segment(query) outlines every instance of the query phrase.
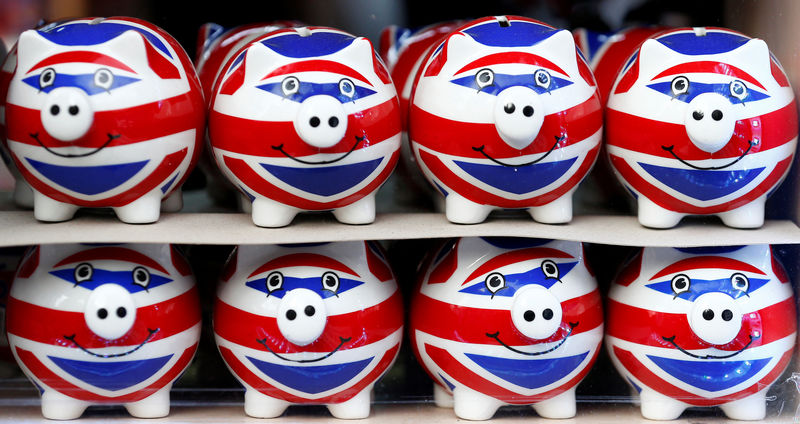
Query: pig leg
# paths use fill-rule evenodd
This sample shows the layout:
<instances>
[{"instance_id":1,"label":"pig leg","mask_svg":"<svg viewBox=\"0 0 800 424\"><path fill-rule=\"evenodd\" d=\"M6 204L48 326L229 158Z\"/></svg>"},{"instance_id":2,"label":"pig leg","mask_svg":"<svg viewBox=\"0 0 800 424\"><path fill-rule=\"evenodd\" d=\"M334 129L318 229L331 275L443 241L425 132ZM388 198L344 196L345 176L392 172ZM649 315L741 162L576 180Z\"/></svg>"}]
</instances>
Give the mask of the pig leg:
<instances>
[{"instance_id":1,"label":"pig leg","mask_svg":"<svg viewBox=\"0 0 800 424\"><path fill-rule=\"evenodd\" d=\"M673 420L679 417L688 405L675 399L663 395L649 388L642 388L640 395L642 417L653 420Z\"/></svg>"},{"instance_id":2,"label":"pig leg","mask_svg":"<svg viewBox=\"0 0 800 424\"><path fill-rule=\"evenodd\" d=\"M337 220L340 222L348 224L368 224L374 222L376 214L375 201L375 196L376 192L373 192L353 203L334 210L333 213Z\"/></svg>"},{"instance_id":3,"label":"pig leg","mask_svg":"<svg viewBox=\"0 0 800 424\"><path fill-rule=\"evenodd\" d=\"M144 399L123 405L132 416L139 418L157 418L169 415L170 407L170 391L173 384L169 384Z\"/></svg>"},{"instance_id":4,"label":"pig leg","mask_svg":"<svg viewBox=\"0 0 800 424\"><path fill-rule=\"evenodd\" d=\"M433 384L433 393L434 401L436 406L442 408L454 408L454 401L453 396L449 393L441 386L437 384Z\"/></svg>"},{"instance_id":5,"label":"pig leg","mask_svg":"<svg viewBox=\"0 0 800 424\"><path fill-rule=\"evenodd\" d=\"M478 392L463 385L459 385L453 390L454 408L455 415L461 419L474 420L485 420L489 419L494 415L498 408L504 404L502 401Z\"/></svg>"},{"instance_id":6,"label":"pig leg","mask_svg":"<svg viewBox=\"0 0 800 424\"><path fill-rule=\"evenodd\" d=\"M767 390L766 389L749 396L719 406L728 418L735 420L763 420L766 416L766 401L765 397Z\"/></svg>"},{"instance_id":7,"label":"pig leg","mask_svg":"<svg viewBox=\"0 0 800 424\"><path fill-rule=\"evenodd\" d=\"M71 219L79 208L78 206L58 201L47 196L37 191L33 191L34 216L38 221L54 222L65 221Z\"/></svg>"},{"instance_id":8,"label":"pig leg","mask_svg":"<svg viewBox=\"0 0 800 424\"><path fill-rule=\"evenodd\" d=\"M291 223L291 222L299 211L299 209L289 206L264 197L257 197L252 203L252 219L254 224L261 227L283 227Z\"/></svg>"},{"instance_id":9,"label":"pig leg","mask_svg":"<svg viewBox=\"0 0 800 424\"><path fill-rule=\"evenodd\" d=\"M741 228L758 228L762 226L764 221L766 195L759 198L736 209L718 214L724 224L730 227Z\"/></svg>"},{"instance_id":10,"label":"pig leg","mask_svg":"<svg viewBox=\"0 0 800 424\"><path fill-rule=\"evenodd\" d=\"M113 208L118 218L123 222L131 224L143 224L157 222L160 216L162 193L160 189L154 189L126 205Z\"/></svg>"},{"instance_id":11,"label":"pig leg","mask_svg":"<svg viewBox=\"0 0 800 424\"><path fill-rule=\"evenodd\" d=\"M353 397L344 402L335 404L328 404L327 407L330 412L335 418L344 419L363 419L368 417L370 413L371 394L373 386L369 385Z\"/></svg>"},{"instance_id":12,"label":"pig leg","mask_svg":"<svg viewBox=\"0 0 800 424\"><path fill-rule=\"evenodd\" d=\"M54 390L45 390L42 395L41 400L42 410L42 414L45 418L55 420L72 420L80 417L89 405L89 403L68 397Z\"/></svg>"},{"instance_id":13,"label":"pig leg","mask_svg":"<svg viewBox=\"0 0 800 424\"><path fill-rule=\"evenodd\" d=\"M544 400L533 405L533 408L541 417L553 419L562 419L574 417L576 414L576 406L575 387L572 387L564 392L551 398Z\"/></svg>"},{"instance_id":14,"label":"pig leg","mask_svg":"<svg viewBox=\"0 0 800 424\"><path fill-rule=\"evenodd\" d=\"M245 405L245 413L249 416L257 418L274 418L282 415L290 404L290 403L283 400L270 397L263 394L252 388L246 388L244 401Z\"/></svg>"},{"instance_id":15,"label":"pig leg","mask_svg":"<svg viewBox=\"0 0 800 424\"><path fill-rule=\"evenodd\" d=\"M452 192L447 195L445 202L445 210L447 219L451 222L461 224L474 224L483 222L494 208L492 206L475 203L456 193Z\"/></svg>"},{"instance_id":16,"label":"pig leg","mask_svg":"<svg viewBox=\"0 0 800 424\"><path fill-rule=\"evenodd\" d=\"M683 217L684 214L665 209L640 194L638 198L638 219L641 225L652 228L671 228L677 225Z\"/></svg>"},{"instance_id":17,"label":"pig leg","mask_svg":"<svg viewBox=\"0 0 800 424\"><path fill-rule=\"evenodd\" d=\"M567 193L547 204L540 206L528 208L528 212L536 222L548 224L559 224L571 222L573 214L572 200L574 189Z\"/></svg>"}]
</instances>

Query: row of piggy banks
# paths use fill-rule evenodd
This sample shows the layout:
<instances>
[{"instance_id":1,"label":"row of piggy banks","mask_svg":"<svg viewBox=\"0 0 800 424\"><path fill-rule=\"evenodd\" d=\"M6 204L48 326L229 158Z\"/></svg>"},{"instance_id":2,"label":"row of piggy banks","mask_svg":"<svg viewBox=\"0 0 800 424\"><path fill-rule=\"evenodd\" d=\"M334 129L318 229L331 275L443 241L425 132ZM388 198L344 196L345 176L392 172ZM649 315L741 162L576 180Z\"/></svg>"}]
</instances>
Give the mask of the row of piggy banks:
<instances>
[{"instance_id":1,"label":"row of piggy banks","mask_svg":"<svg viewBox=\"0 0 800 424\"><path fill-rule=\"evenodd\" d=\"M765 418L767 391L789 365L796 339L795 301L788 277L768 245L694 249L644 248L622 269L608 293L604 320L603 301L581 243L523 238L465 238L449 240L430 253L419 268L408 315L408 333L414 354L434 382L434 401L464 419L489 420L502 405L530 405L543 418L567 418L576 415L576 388L597 359L603 340L616 368L639 394L644 418L675 419L688 407L719 406L730 419L755 420ZM190 267L175 247L168 245L41 245L28 250L20 262L5 303L7 339L2 342L40 392L43 416L53 419L77 419L90 404L121 404L135 417L157 417L169 414L170 388L190 362L198 346L201 324L198 295ZM404 303L383 249L375 242L356 241L307 245L240 246L235 249L221 275L214 306L213 327L217 347L228 368L245 388L244 409L249 417L279 417L291 404L322 404L337 418L357 419L369 416L372 388L397 358L404 332Z\"/></svg>"},{"instance_id":2,"label":"row of piggy banks","mask_svg":"<svg viewBox=\"0 0 800 424\"><path fill-rule=\"evenodd\" d=\"M19 203L32 205L37 220L66 221L81 207L110 207L127 223L155 222L161 211L181 208L181 185L200 157L206 131L213 161L242 196L256 226L287 226L300 211L331 211L340 222L363 225L375 220L375 194L397 165L403 144L431 187L443 195L446 218L454 223L480 223L495 209L525 209L538 223L568 223L572 218L572 195L600 156L604 128L609 161L622 184L636 198L640 223L648 227L672 228L686 215L717 215L729 226L751 228L763 225L765 199L787 175L796 148L798 125L794 95L784 72L763 41L721 28L689 28L644 32L644 36L592 38L521 17L501 16L433 25L414 32L391 27L382 34L379 56L368 39L330 28L301 26L298 22L275 22L225 29L211 23L201 28L196 70L179 44L162 29L134 18L82 19L60 22L23 33L2 67L0 97L5 107L3 144L19 180L15 195Z\"/></svg>"}]
</instances>

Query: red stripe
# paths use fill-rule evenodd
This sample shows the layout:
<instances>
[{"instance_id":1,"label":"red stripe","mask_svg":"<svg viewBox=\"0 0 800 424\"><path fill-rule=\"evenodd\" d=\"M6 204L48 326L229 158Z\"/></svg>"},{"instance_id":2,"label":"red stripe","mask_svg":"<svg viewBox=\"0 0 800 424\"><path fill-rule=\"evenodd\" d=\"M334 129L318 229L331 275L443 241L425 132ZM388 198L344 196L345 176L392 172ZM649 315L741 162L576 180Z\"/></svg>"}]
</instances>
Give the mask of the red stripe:
<instances>
[{"instance_id":1,"label":"red stripe","mask_svg":"<svg viewBox=\"0 0 800 424\"><path fill-rule=\"evenodd\" d=\"M633 258L624 265L622 270L616 278L615 283L621 286L626 287L635 281L640 276L642 263L642 256L643 250L640 248Z\"/></svg>"},{"instance_id":2,"label":"red stripe","mask_svg":"<svg viewBox=\"0 0 800 424\"><path fill-rule=\"evenodd\" d=\"M71 398L89 402L108 403L126 403L139 401L153 394L173 381L185 370L194 355L198 345L196 344L183 351L177 362L164 375L151 385L127 395L114 397L103 396L83 389L68 382L52 371L40 361L33 353L17 347L16 351L19 358L26 367L45 385Z\"/></svg>"},{"instance_id":3,"label":"red stripe","mask_svg":"<svg viewBox=\"0 0 800 424\"><path fill-rule=\"evenodd\" d=\"M587 84L591 87L596 87L597 85L593 74L589 66L576 49L576 60L580 75ZM601 99L601 105L605 105L604 104Z\"/></svg>"},{"instance_id":4,"label":"red stripe","mask_svg":"<svg viewBox=\"0 0 800 424\"><path fill-rule=\"evenodd\" d=\"M46 182L40 180L34 175L28 171L15 155L12 157L16 166L24 176L26 181L36 190L58 201L84 207L120 207L128 204L155 189L167 179L183 161L187 154L187 148L167 155L161 163L144 179L134 187L122 193L105 199L90 201L71 196L60 191ZM190 173L193 163L184 174L184 178ZM173 187L181 187L178 183Z\"/></svg>"},{"instance_id":5,"label":"red stripe","mask_svg":"<svg viewBox=\"0 0 800 424\"><path fill-rule=\"evenodd\" d=\"M752 340L751 347L766 345L796 333L795 308L793 299L789 298L759 310L747 313L742 318L742 328L734 340L726 345L716 346L703 341L691 330L686 313L670 313L654 311L624 304L611 299L607 300L607 309L606 334L627 341L647 346L674 349L674 345L662 338L675 336L675 341L681 348L689 350L716 347L722 351L733 352L744 348L750 341L749 335L760 334L760 338Z\"/></svg>"},{"instance_id":6,"label":"red stripe","mask_svg":"<svg viewBox=\"0 0 800 424\"><path fill-rule=\"evenodd\" d=\"M261 79L264 80L274 77L293 73L310 72L328 72L351 77L367 84L373 86L366 77L353 68L342 63L328 60L314 59L316 60L309 60L294 62L279 67L273 70Z\"/></svg>"},{"instance_id":7,"label":"red stripe","mask_svg":"<svg viewBox=\"0 0 800 424\"><path fill-rule=\"evenodd\" d=\"M224 81L219 89L219 95L233 95L238 89L242 87L244 80L247 57L245 56L239 64L237 68L228 75L226 75L229 69L227 66L221 70L219 77L215 80L214 89L212 89L212 93L216 91L216 86L219 85L220 81ZM230 60L235 60L239 55L235 55L230 58Z\"/></svg>"},{"instance_id":8,"label":"red stripe","mask_svg":"<svg viewBox=\"0 0 800 424\"><path fill-rule=\"evenodd\" d=\"M78 252L62 260L52 267L57 268L69 264L80 262L85 262L99 260L116 260L135 263L149 267L168 275L170 273L157 262L151 258L137 251L128 248L109 246L89 249Z\"/></svg>"},{"instance_id":9,"label":"red stripe","mask_svg":"<svg viewBox=\"0 0 800 424\"><path fill-rule=\"evenodd\" d=\"M218 299L215 303L213 325L215 333L226 340L244 347L266 352L265 346L257 341L262 339L274 352L285 354L304 352L328 353L337 348L341 343L340 337L351 338L340 349L352 349L368 345L381 340L403 327L403 305L399 292L395 291L388 299L375 306L367 307L361 310L345 314L328 316L324 333L314 342L305 346L296 346L283 337L275 318L254 314L241 310Z\"/></svg>"},{"instance_id":10,"label":"red stripe","mask_svg":"<svg viewBox=\"0 0 800 424\"><path fill-rule=\"evenodd\" d=\"M192 271L190 266L186 259L180 252L176 246L172 245L170 247L170 256L171 262L180 275L184 276L188 276L192 275Z\"/></svg>"},{"instance_id":11,"label":"red stripe","mask_svg":"<svg viewBox=\"0 0 800 424\"><path fill-rule=\"evenodd\" d=\"M785 269L776 256L772 245L769 245L771 260L771 264L773 272L778 280L783 284L789 283L790 279Z\"/></svg>"},{"instance_id":12,"label":"red stripe","mask_svg":"<svg viewBox=\"0 0 800 424\"><path fill-rule=\"evenodd\" d=\"M18 268L17 273L17 278L29 278L36 270L39 264L40 254L40 246L33 246L26 254Z\"/></svg>"},{"instance_id":13,"label":"red stripe","mask_svg":"<svg viewBox=\"0 0 800 424\"><path fill-rule=\"evenodd\" d=\"M777 110L760 116L737 121L732 137L722 150L712 153L702 151L692 142L687 133L685 125L665 122L610 109L606 110L606 136L608 144L659 157L673 158L672 154L661 147L675 146L673 152L683 160L692 160L735 158L743 154L749 146L749 142L757 138L759 143L751 147L748 154L769 150L784 145L798 136L798 120L796 104L793 102Z\"/></svg>"},{"instance_id":14,"label":"red stripe","mask_svg":"<svg viewBox=\"0 0 800 424\"><path fill-rule=\"evenodd\" d=\"M29 73L37 69L53 65L64 63L89 63L108 66L123 70L132 73L137 73L132 69L117 59L101 53L90 51L67 51L49 56L36 64L25 73Z\"/></svg>"},{"instance_id":15,"label":"red stripe","mask_svg":"<svg viewBox=\"0 0 800 424\"><path fill-rule=\"evenodd\" d=\"M700 207L674 198L645 180L627 164L626 160L610 154L611 164L619 172L626 183L631 185L638 192L661 207L665 209L688 214L716 214L732 210L747 204L765 194L777 185L784 176L792 162L793 155L776 163L772 171L758 186L734 200L714 206Z\"/></svg>"},{"instance_id":16,"label":"red stripe","mask_svg":"<svg viewBox=\"0 0 800 424\"><path fill-rule=\"evenodd\" d=\"M156 49L144 36L140 34L144 40L145 49L149 67L162 79L180 79L181 77L179 70L169 59L163 56L161 52ZM179 48L183 55L186 56L181 47ZM195 70L191 67L192 72Z\"/></svg>"},{"instance_id":17,"label":"red stripe","mask_svg":"<svg viewBox=\"0 0 800 424\"><path fill-rule=\"evenodd\" d=\"M426 111L415 104L411 105L409 121L410 139L419 144L442 153L468 158L485 158L480 152L474 151L473 147L485 146L485 153L497 159L511 158L525 155L543 153L551 149L557 137L565 136L558 147L563 148L583 141L599 131L602 127L602 110L596 94L582 103L566 110L547 115L537 136L530 145L522 149L517 149L504 142L497 131L494 123L476 123L451 120Z\"/></svg>"},{"instance_id":18,"label":"red stripe","mask_svg":"<svg viewBox=\"0 0 800 424\"><path fill-rule=\"evenodd\" d=\"M335 270L347 273L359 277L361 276L348 266L330 257L323 255L311 253L297 253L295 254L290 254L279 257L268 262L261 266L250 274L247 278L273 270L281 268L300 266L310 266Z\"/></svg>"},{"instance_id":19,"label":"red stripe","mask_svg":"<svg viewBox=\"0 0 800 424\"><path fill-rule=\"evenodd\" d=\"M687 270L708 268L715 269L725 269L739 271L744 271L762 275L766 275L763 271L747 263L731 258L720 256L695 256L678 261L666 267L649 279L652 280L671 274Z\"/></svg>"},{"instance_id":20,"label":"red stripe","mask_svg":"<svg viewBox=\"0 0 800 424\"><path fill-rule=\"evenodd\" d=\"M770 62L771 72L777 83L782 87L789 87L790 85L787 77L785 73L778 63L776 61L773 57Z\"/></svg>"},{"instance_id":21,"label":"red stripe","mask_svg":"<svg viewBox=\"0 0 800 424\"><path fill-rule=\"evenodd\" d=\"M150 336L148 329L160 329L152 336L151 342L163 339L187 330L201 321L197 289L193 287L190 290L174 298L155 304L136 308L136 320L132 329L120 338L113 340L108 340L98 336L90 330L86 323L84 314L79 312L60 311L36 305L10 297L7 309L7 325L8 333L37 342L65 347L78 348L64 336L74 336L74 340L86 349L95 349L116 346L137 346ZM77 295L89 295L88 291Z\"/></svg>"},{"instance_id":22,"label":"red stripe","mask_svg":"<svg viewBox=\"0 0 800 424\"><path fill-rule=\"evenodd\" d=\"M544 258L573 258L572 256L560 250L549 248L525 248L503 253L493 257L481 265L466 278L462 284L463 286L479 276L507 265L533 259Z\"/></svg>"},{"instance_id":23,"label":"red stripe","mask_svg":"<svg viewBox=\"0 0 800 424\"><path fill-rule=\"evenodd\" d=\"M497 345L497 341L485 334L498 332L503 342L511 346L523 346L561 341L569 333L569 322L578 323L571 334L575 335L592 330L603 324L603 315L601 298L597 289L587 294L560 302L563 312L561 326L550 338L540 340L529 338L523 335L513 324L510 309L491 309L491 300L486 296L486 308L476 308L457 305L437 300L419 293L414 297L410 314L410 326L413 332L418 330L445 339L474 344Z\"/></svg>"},{"instance_id":24,"label":"red stripe","mask_svg":"<svg viewBox=\"0 0 800 424\"><path fill-rule=\"evenodd\" d=\"M220 278L221 281L225 282L229 281L232 276L236 273L238 265L238 252L239 248L237 246L231 253L228 258L222 271Z\"/></svg>"},{"instance_id":25,"label":"red stripe","mask_svg":"<svg viewBox=\"0 0 800 424\"><path fill-rule=\"evenodd\" d=\"M213 147L224 150L253 156L268 157L284 157L283 153L272 147L283 146L284 151L295 157L302 157L322 153L344 153L350 151L357 137L367 137L358 145L358 149L366 148L384 141L400 133L401 129L398 98L393 98L371 108L348 115L347 130L340 142L330 148L318 148L304 142L295 129L293 121L267 121L246 119L211 110L209 118L209 138Z\"/></svg>"},{"instance_id":26,"label":"red stripe","mask_svg":"<svg viewBox=\"0 0 800 424\"><path fill-rule=\"evenodd\" d=\"M729 76L747 81L763 90L767 90L756 79L745 71L731 64L713 61L699 61L695 62L688 62L679 64L671 67L663 71L651 79L652 80L668 76L686 73L709 73Z\"/></svg>"},{"instance_id":27,"label":"red stripe","mask_svg":"<svg viewBox=\"0 0 800 424\"><path fill-rule=\"evenodd\" d=\"M427 284L438 284L445 283L454 274L457 269L459 264L458 257L458 247L461 240L457 239L455 243L449 244L446 243L444 247L450 245L450 250L431 272L427 282ZM436 253L437 257L441 254L438 250Z\"/></svg>"},{"instance_id":28,"label":"red stripe","mask_svg":"<svg viewBox=\"0 0 800 424\"><path fill-rule=\"evenodd\" d=\"M454 75L473 69L486 67L499 64L524 64L543 67L561 74L565 76L569 76L564 70L549 60L541 56L529 53L517 51L503 52L485 55L469 63L454 73Z\"/></svg>"},{"instance_id":29,"label":"red stripe","mask_svg":"<svg viewBox=\"0 0 800 424\"><path fill-rule=\"evenodd\" d=\"M316 399L305 398L293 395L271 385L250 371L247 366L239 361L230 349L220 346L219 350L224 360L237 376L247 384L266 396L287 401L291 403L300 403L331 404L344 402L355 396L380 377L396 357L399 349L399 344L386 351L376 366L364 377L352 386L327 397Z\"/></svg>"},{"instance_id":30,"label":"red stripe","mask_svg":"<svg viewBox=\"0 0 800 424\"><path fill-rule=\"evenodd\" d=\"M599 353L599 349L595 350L593 355L586 365L580 370L576 376L552 390L530 396L524 396L504 388L485 379L459 362L446 350L427 344L423 347L428 355L444 372L464 385L475 390L509 404L521 405L534 403L549 399L570 389L579 383L591 368ZM434 381L439 381L439 377L431 375Z\"/></svg>"},{"instance_id":31,"label":"red stripe","mask_svg":"<svg viewBox=\"0 0 800 424\"><path fill-rule=\"evenodd\" d=\"M588 152L586 157L572 176L564 183L550 192L524 200L510 200L483 190L465 181L455 174L437 157L427 152L419 150L419 159L429 168L436 178L442 180L446 186L468 199L476 203L489 205L502 208L525 208L545 205L561 197L577 185L589 171L596 160L600 147L599 143Z\"/></svg>"},{"instance_id":32,"label":"red stripe","mask_svg":"<svg viewBox=\"0 0 800 424\"><path fill-rule=\"evenodd\" d=\"M309 200L303 197L287 192L265 180L260 176L242 160L225 156L223 159L224 163L236 177L244 182L248 188L265 197L299 209L308 210L323 210L334 209L349 205L363 198L379 188L392 172L397 162L399 155L399 149L391 155L387 164L377 177L370 182L365 188L353 194L334 200L326 202L320 202Z\"/></svg>"},{"instance_id":33,"label":"red stripe","mask_svg":"<svg viewBox=\"0 0 800 424\"><path fill-rule=\"evenodd\" d=\"M379 281L384 282L395 279L394 278L392 271L388 263L373 250L373 246L376 249L381 249L377 242L372 242L372 248L369 242L364 241L364 247L366 254L367 264L370 271Z\"/></svg>"},{"instance_id":34,"label":"red stripe","mask_svg":"<svg viewBox=\"0 0 800 424\"><path fill-rule=\"evenodd\" d=\"M625 72L619 79L615 88L614 93L615 94L625 93L629 91L632 86L634 85L638 78L639 74L639 64L640 58L636 57L630 66ZM621 71L624 66L624 62L620 69ZM611 111L611 109L607 109L607 111Z\"/></svg>"},{"instance_id":35,"label":"red stripe","mask_svg":"<svg viewBox=\"0 0 800 424\"><path fill-rule=\"evenodd\" d=\"M696 406L714 406L740 399L765 389L774 382L787 366L793 354L791 349L783 354L773 369L763 378L744 390L728 395L712 398L705 398L679 388L667 382L652 372L629 352L614 345L613 353L626 369L646 386L668 397Z\"/></svg>"}]
</instances>

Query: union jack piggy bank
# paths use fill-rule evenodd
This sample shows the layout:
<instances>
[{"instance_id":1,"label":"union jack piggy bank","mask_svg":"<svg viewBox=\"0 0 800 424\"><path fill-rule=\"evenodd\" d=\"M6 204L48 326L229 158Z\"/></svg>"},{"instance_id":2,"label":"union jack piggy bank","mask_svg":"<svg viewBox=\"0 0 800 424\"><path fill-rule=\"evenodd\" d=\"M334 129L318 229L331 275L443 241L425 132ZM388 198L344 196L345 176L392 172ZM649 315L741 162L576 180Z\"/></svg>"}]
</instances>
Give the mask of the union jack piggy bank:
<instances>
[{"instance_id":1,"label":"union jack piggy bank","mask_svg":"<svg viewBox=\"0 0 800 424\"><path fill-rule=\"evenodd\" d=\"M548 223L565 223L572 219L572 194L597 158L602 134L602 113L593 75L577 49L570 33L527 18L502 16L475 20L452 32L425 58L417 76L409 113L409 133L412 151L426 178L444 195L447 220L458 223L481 223L494 208L527 209L536 221Z\"/></svg>"},{"instance_id":2,"label":"union jack piggy bank","mask_svg":"<svg viewBox=\"0 0 800 424\"><path fill-rule=\"evenodd\" d=\"M168 415L170 406L170 390L173 383L187 367L196 350L200 336L201 322L197 290L188 264L172 245L40 245L29 250L18 268L8 301L7 318L8 339L13 355L24 372L40 391L43 416L50 419L77 419L89 405L122 404L134 417L160 417Z\"/></svg>"},{"instance_id":3,"label":"union jack piggy bank","mask_svg":"<svg viewBox=\"0 0 800 424\"><path fill-rule=\"evenodd\" d=\"M623 270L610 290L608 302L606 345L613 362L618 370L640 394L642 415L649 419L676 419L688 406L718 406L731 419L754 420L764 419L766 411L765 396L769 388L784 370L792 357L796 334L795 299L786 274L767 244L739 247L677 249L669 248L644 248Z\"/></svg>"},{"instance_id":4,"label":"union jack piggy bank","mask_svg":"<svg viewBox=\"0 0 800 424\"><path fill-rule=\"evenodd\" d=\"M214 85L209 115L209 136L215 159L227 178L252 201L252 220L258 226L277 227L288 225L298 212L332 210L338 221L353 224L371 223L375 217L375 193L392 171L398 159L400 142L400 113L396 93L388 73L367 39L329 28L303 27L276 30L246 44L224 64Z\"/></svg>"},{"instance_id":5,"label":"union jack piggy bank","mask_svg":"<svg viewBox=\"0 0 800 424\"><path fill-rule=\"evenodd\" d=\"M759 227L763 224L765 200L787 174L796 149L798 125L795 97L784 72L763 41L721 28L685 28L663 33L645 41L621 71L610 94L606 116L608 151L615 173L637 200L639 222L646 227L672 228L686 215L718 215L727 226L743 228Z\"/></svg>"},{"instance_id":6,"label":"union jack piggy bank","mask_svg":"<svg viewBox=\"0 0 800 424\"><path fill-rule=\"evenodd\" d=\"M22 33L6 69L14 72L8 76L5 117L7 143L14 164L32 189L35 219L46 221L69 220L80 207L111 207L123 223L146 223L158 221L163 198L165 210L178 210L182 205L180 187L199 157L204 129L205 110L199 82L187 55L174 39L156 26L137 19L114 17L65 21Z\"/></svg>"},{"instance_id":7,"label":"union jack piggy bank","mask_svg":"<svg viewBox=\"0 0 800 424\"><path fill-rule=\"evenodd\" d=\"M379 246L372 242L340 242L315 245L239 246L230 258L218 290L214 313L214 329L218 348L228 367L245 388L245 413L250 416L264 418L280 416L290 404L325 404L335 418L366 418L370 411L370 398L374 382L390 367L397 355L402 336L403 306L396 282Z\"/></svg>"},{"instance_id":8,"label":"union jack piggy bank","mask_svg":"<svg viewBox=\"0 0 800 424\"><path fill-rule=\"evenodd\" d=\"M451 240L438 250L420 274L421 282L412 300L410 326L412 347L420 362L434 381L434 399L438 406L453 407L457 416L462 419L483 420L491 418L499 407L506 404L531 405L539 415L549 418L567 418L576 415L575 389L597 357L603 334L602 304L595 279L584 262L582 245L576 242L515 238L464 238Z\"/></svg>"}]
</instances>

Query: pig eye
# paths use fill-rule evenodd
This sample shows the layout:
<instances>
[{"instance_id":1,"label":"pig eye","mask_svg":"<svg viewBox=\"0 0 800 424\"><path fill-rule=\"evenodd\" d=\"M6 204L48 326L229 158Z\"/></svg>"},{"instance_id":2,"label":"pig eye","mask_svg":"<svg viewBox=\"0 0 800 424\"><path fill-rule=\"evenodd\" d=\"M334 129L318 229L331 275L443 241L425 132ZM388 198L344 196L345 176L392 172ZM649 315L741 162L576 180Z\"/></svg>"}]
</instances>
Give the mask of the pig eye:
<instances>
[{"instance_id":1,"label":"pig eye","mask_svg":"<svg viewBox=\"0 0 800 424\"><path fill-rule=\"evenodd\" d=\"M678 274L672 278L671 283L671 287L676 296L682 293L689 291L690 287L690 279L687 275L683 274Z\"/></svg>"},{"instance_id":2,"label":"pig eye","mask_svg":"<svg viewBox=\"0 0 800 424\"><path fill-rule=\"evenodd\" d=\"M557 265L554 261L550 260L544 260L541 265L541 269L543 273L547 279L556 279L556 280L560 279L559 269L558 269Z\"/></svg>"},{"instance_id":3,"label":"pig eye","mask_svg":"<svg viewBox=\"0 0 800 424\"><path fill-rule=\"evenodd\" d=\"M277 271L274 271L267 275L266 282L266 287L269 293L282 289L284 279L283 274Z\"/></svg>"},{"instance_id":4,"label":"pig eye","mask_svg":"<svg viewBox=\"0 0 800 424\"><path fill-rule=\"evenodd\" d=\"M281 86L282 91L285 96L289 96L294 94L298 92L300 86L300 82L297 78L293 76L289 76L282 81Z\"/></svg>"},{"instance_id":5,"label":"pig eye","mask_svg":"<svg viewBox=\"0 0 800 424\"><path fill-rule=\"evenodd\" d=\"M41 73L39 77L39 81L40 89L46 88L54 84L55 80L56 74L55 70L51 68L47 68Z\"/></svg>"},{"instance_id":6,"label":"pig eye","mask_svg":"<svg viewBox=\"0 0 800 424\"><path fill-rule=\"evenodd\" d=\"M150 272L146 268L142 267L136 267L132 272L133 279L133 283L144 288L147 288L150 282L151 278Z\"/></svg>"},{"instance_id":7,"label":"pig eye","mask_svg":"<svg viewBox=\"0 0 800 424\"><path fill-rule=\"evenodd\" d=\"M485 280L485 284L488 291L493 295L506 287L506 283L505 278L503 274L497 272L493 272L488 275Z\"/></svg>"},{"instance_id":8,"label":"pig eye","mask_svg":"<svg viewBox=\"0 0 800 424\"><path fill-rule=\"evenodd\" d=\"M746 293L749 288L749 281L748 277L741 273L735 273L730 277L733 288Z\"/></svg>"},{"instance_id":9,"label":"pig eye","mask_svg":"<svg viewBox=\"0 0 800 424\"><path fill-rule=\"evenodd\" d=\"M544 89L548 89L551 83L551 77L547 71L542 69L538 69L534 74L534 78L536 85Z\"/></svg>"},{"instance_id":10,"label":"pig eye","mask_svg":"<svg viewBox=\"0 0 800 424\"><path fill-rule=\"evenodd\" d=\"M476 75L475 79L477 84L480 89L484 88L493 84L494 78L494 73L489 69L481 69Z\"/></svg>"},{"instance_id":11,"label":"pig eye","mask_svg":"<svg viewBox=\"0 0 800 424\"><path fill-rule=\"evenodd\" d=\"M77 285L82 282L91 280L93 275L93 268L91 264L87 263L81 263L75 268L74 273L74 279Z\"/></svg>"},{"instance_id":12,"label":"pig eye","mask_svg":"<svg viewBox=\"0 0 800 424\"><path fill-rule=\"evenodd\" d=\"M671 85L671 89L674 96L678 96L687 93L689 89L690 83L688 79L684 76L678 76L672 80Z\"/></svg>"},{"instance_id":13,"label":"pig eye","mask_svg":"<svg viewBox=\"0 0 800 424\"><path fill-rule=\"evenodd\" d=\"M730 84L729 88L731 96L738 99L742 101L747 97L748 93L746 85L742 81L738 80L733 80Z\"/></svg>"},{"instance_id":14,"label":"pig eye","mask_svg":"<svg viewBox=\"0 0 800 424\"><path fill-rule=\"evenodd\" d=\"M340 280L338 275L333 272L329 271L324 273L321 278L323 290L329 291L335 294L338 292L340 284Z\"/></svg>"},{"instance_id":15,"label":"pig eye","mask_svg":"<svg viewBox=\"0 0 800 424\"><path fill-rule=\"evenodd\" d=\"M94 76L93 81L96 86L101 88L105 90L109 90L113 83L114 76L108 69L102 68L95 72Z\"/></svg>"},{"instance_id":16,"label":"pig eye","mask_svg":"<svg viewBox=\"0 0 800 424\"><path fill-rule=\"evenodd\" d=\"M353 97L355 93L355 86L351 80L345 78L339 81L339 89L341 93L345 96L349 98Z\"/></svg>"}]
</instances>

